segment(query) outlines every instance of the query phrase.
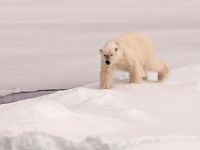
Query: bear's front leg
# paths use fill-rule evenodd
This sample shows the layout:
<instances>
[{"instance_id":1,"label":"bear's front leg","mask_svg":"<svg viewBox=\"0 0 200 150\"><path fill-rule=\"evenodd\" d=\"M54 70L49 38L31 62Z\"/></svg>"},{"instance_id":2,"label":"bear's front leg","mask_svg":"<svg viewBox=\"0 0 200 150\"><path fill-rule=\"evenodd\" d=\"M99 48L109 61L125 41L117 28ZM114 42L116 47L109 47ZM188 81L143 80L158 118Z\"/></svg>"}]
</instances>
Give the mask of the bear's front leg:
<instances>
[{"instance_id":1,"label":"bear's front leg","mask_svg":"<svg viewBox=\"0 0 200 150\"><path fill-rule=\"evenodd\" d=\"M113 87L112 78L113 73L113 69L110 67L101 67L100 76L100 87L104 89L109 89Z\"/></svg>"}]
</instances>

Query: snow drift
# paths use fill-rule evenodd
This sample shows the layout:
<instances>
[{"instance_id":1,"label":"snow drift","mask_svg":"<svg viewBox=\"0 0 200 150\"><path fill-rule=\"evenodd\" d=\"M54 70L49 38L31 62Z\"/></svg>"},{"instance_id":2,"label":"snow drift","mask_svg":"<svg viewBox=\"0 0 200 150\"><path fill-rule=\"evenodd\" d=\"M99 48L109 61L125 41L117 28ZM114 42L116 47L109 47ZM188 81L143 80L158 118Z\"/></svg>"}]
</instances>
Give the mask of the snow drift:
<instances>
[{"instance_id":1,"label":"snow drift","mask_svg":"<svg viewBox=\"0 0 200 150\"><path fill-rule=\"evenodd\" d=\"M25 100L9 104L0 105L0 116L1 120L0 129L0 143L2 149L42 149L59 150L64 149L77 150L81 149L92 150L120 150L140 147L142 145L146 145L155 143L159 144L172 142L172 145L166 145L174 147L173 143L175 140L175 145L186 144L190 144L192 149L199 148L200 120L198 118L200 102L198 98L200 95L200 65L192 65L172 70L168 79L162 83L148 81L138 85L132 84L127 84L128 79L126 78L115 80L118 82L113 90L102 90L98 89L98 84L94 84L59 92L46 96L33 99Z\"/></svg>"}]
</instances>

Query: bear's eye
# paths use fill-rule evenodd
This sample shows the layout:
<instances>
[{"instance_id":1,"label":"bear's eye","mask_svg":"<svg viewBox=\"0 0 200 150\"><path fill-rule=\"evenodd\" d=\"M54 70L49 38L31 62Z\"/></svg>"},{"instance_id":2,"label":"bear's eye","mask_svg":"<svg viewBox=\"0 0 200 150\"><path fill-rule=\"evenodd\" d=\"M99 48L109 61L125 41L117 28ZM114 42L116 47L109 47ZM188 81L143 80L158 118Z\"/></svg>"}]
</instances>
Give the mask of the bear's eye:
<instances>
[{"instance_id":1,"label":"bear's eye","mask_svg":"<svg viewBox=\"0 0 200 150\"><path fill-rule=\"evenodd\" d=\"M115 51L118 51L118 48L115 48Z\"/></svg>"},{"instance_id":2,"label":"bear's eye","mask_svg":"<svg viewBox=\"0 0 200 150\"><path fill-rule=\"evenodd\" d=\"M110 56L113 56L113 54L110 54Z\"/></svg>"},{"instance_id":3,"label":"bear's eye","mask_svg":"<svg viewBox=\"0 0 200 150\"><path fill-rule=\"evenodd\" d=\"M104 53L104 57L106 57L106 55Z\"/></svg>"}]
</instances>

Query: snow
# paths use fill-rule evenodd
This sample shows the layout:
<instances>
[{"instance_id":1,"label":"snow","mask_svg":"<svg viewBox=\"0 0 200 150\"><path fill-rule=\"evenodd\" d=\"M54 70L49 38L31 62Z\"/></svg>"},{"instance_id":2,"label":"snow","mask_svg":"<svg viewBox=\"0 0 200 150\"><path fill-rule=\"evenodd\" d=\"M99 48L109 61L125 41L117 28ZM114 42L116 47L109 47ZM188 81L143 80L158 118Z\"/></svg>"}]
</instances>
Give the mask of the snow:
<instances>
[{"instance_id":1,"label":"snow","mask_svg":"<svg viewBox=\"0 0 200 150\"><path fill-rule=\"evenodd\" d=\"M181 149L185 145L192 149L199 149L200 144L199 140L200 130L199 109L200 103L199 99L200 93L200 65L193 65L171 70L170 77L165 82L161 83L153 81L148 81L138 85L132 84L127 84L128 78L119 79L115 79L116 85L114 89L110 90L102 90L98 88L98 83L58 92L45 96L3 105L0 106L0 116L1 120L0 129L1 136L0 141L4 147L22 148L27 149L31 148L36 149L73 149L77 150L82 149L92 150L106 149L110 150L135 149L156 149L168 147L172 149Z\"/></svg>"},{"instance_id":2,"label":"snow","mask_svg":"<svg viewBox=\"0 0 200 150\"><path fill-rule=\"evenodd\" d=\"M121 1L75 0L71 1L57 0L1 0L0 7L0 101L7 95L14 93L52 89L70 89L48 95L7 104L0 105L0 150L16 150L20 149L27 150L31 149L38 150L145 150L158 150L163 149L180 150L189 149L200 150L200 121L199 117L200 95L200 46L199 42L200 36L200 29L199 8L200 4L198 0L171 0L165 1L157 0L153 1L143 0L136 2L131 0ZM153 72L148 73L149 81L145 81L141 84L128 84L127 74L121 72L115 73L115 87L110 90L99 89L99 49L104 45L106 41L127 31L141 31L150 36L156 44L158 57L168 64L171 70L168 79L163 82L156 82L157 74Z\"/></svg>"}]
</instances>

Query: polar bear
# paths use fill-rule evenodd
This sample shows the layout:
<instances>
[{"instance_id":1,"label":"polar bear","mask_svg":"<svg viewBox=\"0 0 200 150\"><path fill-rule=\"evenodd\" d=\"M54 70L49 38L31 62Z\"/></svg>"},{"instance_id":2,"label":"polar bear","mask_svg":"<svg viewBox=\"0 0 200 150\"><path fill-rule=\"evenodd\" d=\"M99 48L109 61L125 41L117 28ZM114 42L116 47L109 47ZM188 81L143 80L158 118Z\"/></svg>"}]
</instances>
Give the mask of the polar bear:
<instances>
[{"instance_id":1,"label":"polar bear","mask_svg":"<svg viewBox=\"0 0 200 150\"><path fill-rule=\"evenodd\" d=\"M109 89L113 87L113 83L112 79L113 73L116 70L121 70L129 73L130 81L130 83L140 83L143 79L146 80L146 72L147 70L151 71L158 72L158 81L161 81L166 78L167 75L169 71L168 67L156 57L155 51L155 47L152 41L147 37L144 34L135 32L128 32L118 37L108 41L102 49L100 49L101 59L100 82L100 87L105 89Z\"/></svg>"}]
</instances>

